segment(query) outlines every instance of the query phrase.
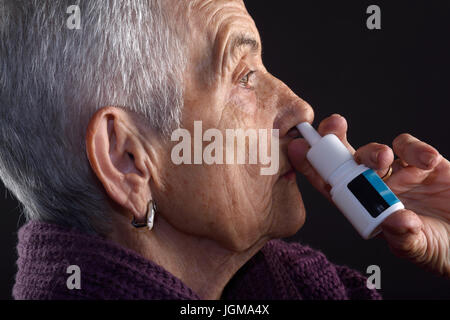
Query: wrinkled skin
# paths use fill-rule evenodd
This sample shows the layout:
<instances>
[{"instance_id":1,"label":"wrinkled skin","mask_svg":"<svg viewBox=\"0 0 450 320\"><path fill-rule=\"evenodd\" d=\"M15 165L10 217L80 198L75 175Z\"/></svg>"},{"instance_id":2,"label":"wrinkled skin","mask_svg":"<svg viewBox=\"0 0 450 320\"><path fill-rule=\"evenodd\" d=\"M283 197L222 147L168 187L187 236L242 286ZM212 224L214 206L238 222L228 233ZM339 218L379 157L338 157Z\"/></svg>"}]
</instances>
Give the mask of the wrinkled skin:
<instances>
[{"instance_id":1,"label":"wrinkled skin","mask_svg":"<svg viewBox=\"0 0 450 320\"><path fill-rule=\"evenodd\" d=\"M193 132L193 121L202 120L203 132L210 128L219 129L225 138L225 129L279 129L280 144L284 151L280 155L280 170L276 175L264 176L260 174L261 165L194 165L168 166L163 182L167 189L165 197L176 194L178 200L163 205L162 209L173 224L186 231L220 241L225 246L234 250L244 250L259 241L262 235L267 238L286 236L294 233L303 225L304 211L295 180L279 177L291 169L286 152L287 145L293 138L286 134L297 122L312 121L313 115L311 107L265 69L261 59L259 35L254 23L240 1L214 1L210 2L199 2L191 8L191 58L186 75L185 109L183 115L183 126ZM248 45L232 50L233 37L241 34L256 41L259 49ZM206 61L211 63L200 69ZM248 82L243 81L243 77L248 77ZM184 215L176 214L184 211ZM173 163L167 158L167 163Z\"/></svg>"},{"instance_id":2,"label":"wrinkled skin","mask_svg":"<svg viewBox=\"0 0 450 320\"><path fill-rule=\"evenodd\" d=\"M242 1L193 1L189 13L189 59L185 77L185 102L181 126L193 134L194 121L201 119L204 133L208 128L215 128L223 132L227 129L279 129L280 153L280 168L277 174L268 177L260 174L261 165L220 165L192 164L174 165L171 159L171 150L177 142L168 141L146 127L142 119L119 108L107 107L96 113L90 121L87 140L88 156L95 173L121 214L115 219L114 230L109 237L114 241L131 248L177 276L204 298L219 298L225 285L237 270L270 239L289 236L298 231L304 223L305 212L294 174L287 174L292 166L307 177L316 188L329 198L328 188L304 158L308 148L304 139L295 139L297 134L292 128L300 122L313 120L313 109L265 69L261 57L261 43L258 32ZM449 215L450 165L435 149L405 134L394 140L394 151L407 167L396 162L394 173L386 182L397 193L408 209L393 215L383 223L384 237L396 253L441 274L449 275ZM393 153L389 146L370 144L356 151L355 158L384 175L393 160ZM138 220L145 220L147 204L151 198L159 205L152 232L137 232L129 223L133 215ZM336 115L324 120L318 129L321 134L333 132L354 152L346 140L347 123L342 117ZM419 161L422 154L433 154L433 161L424 165ZM242 44L233 49L233 42Z\"/></svg>"}]
</instances>

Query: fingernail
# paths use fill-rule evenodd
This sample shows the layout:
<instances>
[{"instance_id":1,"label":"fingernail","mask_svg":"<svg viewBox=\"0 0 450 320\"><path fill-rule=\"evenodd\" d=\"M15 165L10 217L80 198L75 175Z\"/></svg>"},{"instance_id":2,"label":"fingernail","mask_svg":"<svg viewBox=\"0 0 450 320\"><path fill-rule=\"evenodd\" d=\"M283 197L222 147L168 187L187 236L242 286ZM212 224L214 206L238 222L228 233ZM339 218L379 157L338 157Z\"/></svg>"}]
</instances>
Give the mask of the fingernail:
<instances>
[{"instance_id":1,"label":"fingernail","mask_svg":"<svg viewBox=\"0 0 450 320\"><path fill-rule=\"evenodd\" d=\"M435 155L431 153L427 152L420 155L420 160L425 167L431 167L435 159Z\"/></svg>"}]
</instances>

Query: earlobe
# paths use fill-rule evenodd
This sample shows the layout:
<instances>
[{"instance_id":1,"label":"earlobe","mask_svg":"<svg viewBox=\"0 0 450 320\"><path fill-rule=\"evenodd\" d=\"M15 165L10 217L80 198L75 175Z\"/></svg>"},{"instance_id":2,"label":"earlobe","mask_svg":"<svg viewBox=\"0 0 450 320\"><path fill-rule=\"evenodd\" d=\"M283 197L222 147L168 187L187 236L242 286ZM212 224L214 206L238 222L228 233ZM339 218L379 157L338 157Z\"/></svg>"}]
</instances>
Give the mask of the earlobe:
<instances>
[{"instance_id":1,"label":"earlobe","mask_svg":"<svg viewBox=\"0 0 450 320\"><path fill-rule=\"evenodd\" d=\"M149 185L150 175L149 169L145 164L147 155L144 147L141 143L139 137L134 134L134 130L129 129L134 125L124 110L113 107L105 107L96 112L92 117L89 123L86 138L86 148L89 161L94 172L104 187L107 193L111 199L129 211L138 219L145 217L147 204L151 197Z\"/></svg>"}]
</instances>

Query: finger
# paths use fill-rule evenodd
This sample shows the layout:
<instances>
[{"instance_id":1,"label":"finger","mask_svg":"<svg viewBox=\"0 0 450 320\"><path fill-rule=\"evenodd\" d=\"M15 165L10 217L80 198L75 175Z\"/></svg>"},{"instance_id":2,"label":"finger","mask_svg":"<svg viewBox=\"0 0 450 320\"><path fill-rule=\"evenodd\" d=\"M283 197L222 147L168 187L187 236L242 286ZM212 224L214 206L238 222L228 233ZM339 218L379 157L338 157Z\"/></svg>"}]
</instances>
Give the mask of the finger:
<instances>
[{"instance_id":1,"label":"finger","mask_svg":"<svg viewBox=\"0 0 450 320\"><path fill-rule=\"evenodd\" d=\"M329 134L335 134L344 144L349 150L354 155L355 149L347 142L347 131L348 127L346 119L340 115L334 114L326 118L319 124L318 131L321 136Z\"/></svg>"},{"instance_id":2,"label":"finger","mask_svg":"<svg viewBox=\"0 0 450 320\"><path fill-rule=\"evenodd\" d=\"M294 169L302 173L305 172L309 163L307 160L306 155L310 147L309 146L305 139L299 138L291 141L288 145L288 157L290 162Z\"/></svg>"},{"instance_id":3,"label":"finger","mask_svg":"<svg viewBox=\"0 0 450 320\"><path fill-rule=\"evenodd\" d=\"M412 189L423 183L423 182L432 172L428 170L423 170L413 166L402 167L402 163L396 160L394 163L393 167L401 168L401 170L395 168L391 177L387 179L386 183L393 192L399 195Z\"/></svg>"},{"instance_id":4,"label":"finger","mask_svg":"<svg viewBox=\"0 0 450 320\"><path fill-rule=\"evenodd\" d=\"M403 235L409 233L416 234L420 232L423 224L421 220L418 215L411 211L406 209L395 212L384 220L381 225L382 229L384 233L388 233L394 235Z\"/></svg>"},{"instance_id":5,"label":"finger","mask_svg":"<svg viewBox=\"0 0 450 320\"><path fill-rule=\"evenodd\" d=\"M294 169L304 175L313 186L320 192L328 198L330 198L329 192L330 188L328 185L311 165L307 159L305 154L309 151L309 146L305 139L300 138L291 141L288 146L288 157L290 162Z\"/></svg>"},{"instance_id":6,"label":"finger","mask_svg":"<svg viewBox=\"0 0 450 320\"><path fill-rule=\"evenodd\" d=\"M398 159L395 160L392 165L393 169L393 173L395 173L400 170L408 167L408 164L404 161L403 160L398 158Z\"/></svg>"},{"instance_id":7,"label":"finger","mask_svg":"<svg viewBox=\"0 0 450 320\"><path fill-rule=\"evenodd\" d=\"M427 244L423 231L422 233L423 223L419 216L409 210L400 210L384 220L382 224L383 237L388 243L392 251L398 256L408 258L412 260L418 260L425 255Z\"/></svg>"},{"instance_id":8,"label":"finger","mask_svg":"<svg viewBox=\"0 0 450 320\"><path fill-rule=\"evenodd\" d=\"M376 143L370 143L358 149L357 150L354 155L355 159L358 163L363 164L372 169L376 170L380 176L384 176L388 172L389 168L393 162L394 156L392 149L385 145Z\"/></svg>"},{"instance_id":9,"label":"finger","mask_svg":"<svg viewBox=\"0 0 450 320\"><path fill-rule=\"evenodd\" d=\"M396 155L409 165L417 167L424 170L431 170L439 163L442 158L437 150L431 146L421 141L409 134L402 134L394 139L393 144L393 148Z\"/></svg>"}]
</instances>

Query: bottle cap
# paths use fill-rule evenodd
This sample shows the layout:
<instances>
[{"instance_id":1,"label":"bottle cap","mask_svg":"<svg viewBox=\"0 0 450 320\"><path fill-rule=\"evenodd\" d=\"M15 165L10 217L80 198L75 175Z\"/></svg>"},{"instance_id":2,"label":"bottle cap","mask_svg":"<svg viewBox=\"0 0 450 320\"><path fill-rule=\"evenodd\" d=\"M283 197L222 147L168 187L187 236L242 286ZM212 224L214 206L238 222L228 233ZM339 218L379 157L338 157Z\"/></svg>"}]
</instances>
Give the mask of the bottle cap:
<instances>
[{"instance_id":1,"label":"bottle cap","mask_svg":"<svg viewBox=\"0 0 450 320\"><path fill-rule=\"evenodd\" d=\"M303 122L296 126L302 135L311 147L307 154L307 159L320 175L327 183L330 183L329 179L333 172L346 162L353 159L353 157L349 151L336 135L332 134L329 134L323 137L307 122Z\"/></svg>"}]
</instances>

